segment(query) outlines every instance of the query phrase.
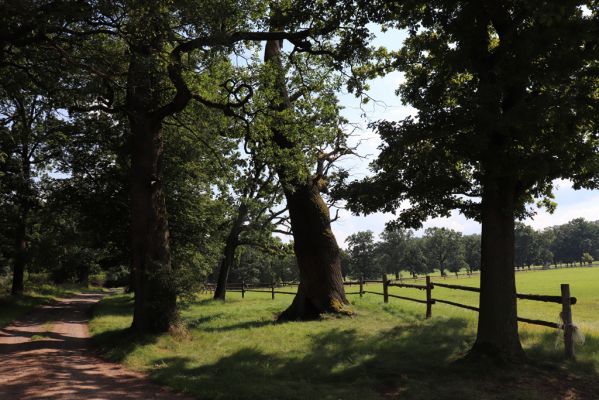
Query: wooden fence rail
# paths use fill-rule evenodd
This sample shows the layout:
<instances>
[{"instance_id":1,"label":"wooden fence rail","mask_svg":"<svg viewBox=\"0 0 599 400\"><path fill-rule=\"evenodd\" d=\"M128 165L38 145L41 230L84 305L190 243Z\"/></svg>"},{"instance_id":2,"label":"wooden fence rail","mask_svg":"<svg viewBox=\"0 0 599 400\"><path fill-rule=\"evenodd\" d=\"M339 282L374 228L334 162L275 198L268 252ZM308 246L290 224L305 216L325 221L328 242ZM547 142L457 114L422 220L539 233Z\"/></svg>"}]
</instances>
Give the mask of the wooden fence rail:
<instances>
[{"instance_id":1,"label":"wooden fence rail","mask_svg":"<svg viewBox=\"0 0 599 400\"><path fill-rule=\"evenodd\" d=\"M477 307L439 298L433 298L432 292L435 287L464 291L480 293L480 288L469 286L432 282L430 275L425 277L425 284L402 283L402 280L389 280L384 273L381 280L366 280L363 276L357 281L348 281L343 283L344 286L359 285L359 292L346 292L346 294L359 294L360 298L365 294L370 294L383 296L384 303L388 303L390 297L403 300L426 304L426 311L425 318L432 318L432 305L439 303L479 312L479 308ZM564 330L565 356L570 359L575 357L573 341L574 329L572 318L571 306L577 304L577 298L570 295L570 289L568 284L562 284L560 296L515 293L518 299L562 304L561 323L518 317L516 319L520 322ZM276 290L277 287L291 286L298 284L289 282L279 283L274 282L269 283L247 284L243 281L239 283L227 283L227 291L241 292L241 297L245 298L245 292L271 293L271 298L275 300L275 294L297 295L293 292ZM421 299L393 294L389 294L389 287L416 289L426 291L426 299ZM382 283L382 292L371 291L363 289L366 283ZM205 290L214 290L215 284L205 284Z\"/></svg>"},{"instance_id":2,"label":"wooden fence rail","mask_svg":"<svg viewBox=\"0 0 599 400\"><path fill-rule=\"evenodd\" d=\"M541 295L531 294L518 294L517 292L516 297L519 299L531 300L536 301L547 302L551 302L561 304L562 302L562 296ZM435 282L433 286L437 286L452 289L467 291L475 292L480 293L480 288L467 286L446 284L439 283ZM570 297L571 305L575 305L577 302L577 297ZM398 286L397 284L392 286Z\"/></svg>"}]
</instances>

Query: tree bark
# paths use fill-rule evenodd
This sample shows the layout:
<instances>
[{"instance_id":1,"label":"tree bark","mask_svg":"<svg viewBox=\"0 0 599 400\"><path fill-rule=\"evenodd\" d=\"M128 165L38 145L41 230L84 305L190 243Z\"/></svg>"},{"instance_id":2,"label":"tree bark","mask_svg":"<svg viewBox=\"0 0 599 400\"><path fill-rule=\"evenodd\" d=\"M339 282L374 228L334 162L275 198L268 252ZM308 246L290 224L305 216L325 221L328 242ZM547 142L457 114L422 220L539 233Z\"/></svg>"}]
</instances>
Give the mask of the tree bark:
<instances>
[{"instance_id":1,"label":"tree bark","mask_svg":"<svg viewBox=\"0 0 599 400\"><path fill-rule=\"evenodd\" d=\"M131 209L132 259L135 293L134 316L132 329L140 333L167 331L176 318L176 289L172 281L172 272L167 218L161 170L161 162L163 146L161 132L161 123L138 115L130 118L132 138L131 179Z\"/></svg>"},{"instance_id":2,"label":"tree bark","mask_svg":"<svg viewBox=\"0 0 599 400\"><path fill-rule=\"evenodd\" d=\"M131 49L126 103L131 131L131 193L131 229L133 284L135 292L134 314L132 329L138 333L163 332L168 330L178 317L176 305L176 288L171 264L170 243L162 171L163 140L162 135L162 118L150 112L160 103L159 82L154 81L157 60L155 55L160 49L160 43L155 43L154 47L146 46Z\"/></svg>"},{"instance_id":3,"label":"tree bark","mask_svg":"<svg viewBox=\"0 0 599 400\"><path fill-rule=\"evenodd\" d=\"M477 337L469 356L472 357L485 356L501 362L518 362L523 360L525 356L518 336L517 309L514 264L515 249L514 222L514 200L516 196L516 188L515 179L505 178L501 178L483 183L482 204L482 213L480 295L480 310L479 315Z\"/></svg>"},{"instance_id":4,"label":"tree bark","mask_svg":"<svg viewBox=\"0 0 599 400\"><path fill-rule=\"evenodd\" d=\"M31 186L31 163L29 158L31 134L30 127L25 129L21 132L20 169L19 186L17 190L18 206L18 217L15 233L15 252L13 268L13 276L11 292L12 296L20 296L24 290L24 272L27 261L27 238L26 238L30 206Z\"/></svg>"},{"instance_id":5,"label":"tree bark","mask_svg":"<svg viewBox=\"0 0 599 400\"><path fill-rule=\"evenodd\" d=\"M346 306L348 302L345 295L341 270L341 262L340 251L330 225L330 217L328 208L321 196L318 185L309 183L302 185L295 185L293 191L285 190L294 242L294 249L300 273L300 282L297 294L290 306L279 316L279 320L304 320L315 319L324 313L347 313Z\"/></svg>"},{"instance_id":6,"label":"tree bark","mask_svg":"<svg viewBox=\"0 0 599 400\"><path fill-rule=\"evenodd\" d=\"M243 223L247 220L248 210L246 204L242 203L239 208L237 216L232 226L226 241L224 252L219 271L217 283L214 294L214 299L224 301L226 297L226 287L229 273L234 262L235 251L239 243L239 235L241 234L243 227Z\"/></svg>"},{"instance_id":7,"label":"tree bark","mask_svg":"<svg viewBox=\"0 0 599 400\"><path fill-rule=\"evenodd\" d=\"M26 224L22 216L20 216L20 220L17 227L15 245L15 255L13 267L13 276L11 292L12 296L20 296L24 290L24 272L26 261Z\"/></svg>"},{"instance_id":8,"label":"tree bark","mask_svg":"<svg viewBox=\"0 0 599 400\"><path fill-rule=\"evenodd\" d=\"M341 266L341 253L331 228L329 210L320 193L321 181L319 177L314 177L303 180L289 173L284 166L279 165L275 168L283 185L289 213L294 243L294 250L300 274L300 281L297 294L290 306L279 316L279 320L307 320L319 318L322 313L348 313L346 307L349 303L345 296ZM291 104L280 57L282 43L276 39L266 42L264 62L269 62L276 67L276 88L280 94L279 104L274 104L277 109L283 110L291 108ZM301 151L278 127L272 126L274 144L282 149L293 149Z\"/></svg>"}]
</instances>

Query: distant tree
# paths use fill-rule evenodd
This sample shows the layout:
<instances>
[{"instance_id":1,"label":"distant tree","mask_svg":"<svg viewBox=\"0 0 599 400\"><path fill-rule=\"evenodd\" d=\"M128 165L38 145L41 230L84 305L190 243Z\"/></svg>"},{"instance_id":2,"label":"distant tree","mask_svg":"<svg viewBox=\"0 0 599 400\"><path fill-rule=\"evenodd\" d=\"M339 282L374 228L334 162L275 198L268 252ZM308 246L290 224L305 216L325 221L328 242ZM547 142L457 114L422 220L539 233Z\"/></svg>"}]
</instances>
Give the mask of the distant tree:
<instances>
[{"instance_id":1,"label":"distant tree","mask_svg":"<svg viewBox=\"0 0 599 400\"><path fill-rule=\"evenodd\" d=\"M296 259L293 250L293 245L289 243L279 247L279 251L272 255L272 269L275 280L283 282L299 282L299 272Z\"/></svg>"},{"instance_id":2,"label":"distant tree","mask_svg":"<svg viewBox=\"0 0 599 400\"><path fill-rule=\"evenodd\" d=\"M431 269L438 269L441 275L445 277L447 269L455 273L465 266L463 244L461 239L462 234L453 230L445 228L435 228L427 228L423 237L424 241L424 246L426 257Z\"/></svg>"},{"instance_id":3,"label":"distant tree","mask_svg":"<svg viewBox=\"0 0 599 400\"><path fill-rule=\"evenodd\" d=\"M582 218L578 218L572 220L565 224L553 227L553 240L551 244L551 249L554 254L557 261L562 262L571 263L580 262L583 253L588 252L591 256L599 246L599 230L596 225Z\"/></svg>"},{"instance_id":4,"label":"distant tree","mask_svg":"<svg viewBox=\"0 0 599 400\"><path fill-rule=\"evenodd\" d=\"M351 276L351 258L349 254L346 250L342 249L340 249L341 265L341 269L344 280Z\"/></svg>"},{"instance_id":5,"label":"distant tree","mask_svg":"<svg viewBox=\"0 0 599 400\"><path fill-rule=\"evenodd\" d=\"M481 269L480 268L481 255L480 253L481 237L477 233L472 235L466 235L462 238L464 249L464 257L467 267L470 273Z\"/></svg>"},{"instance_id":6,"label":"distant tree","mask_svg":"<svg viewBox=\"0 0 599 400\"><path fill-rule=\"evenodd\" d=\"M377 279L384 272L381 267L381 266L374 262L375 248L374 236L372 231L368 230L369 231L360 231L351 235L346 239L347 247L347 251L350 257L350 274L354 277L359 277L363 275L368 279Z\"/></svg>"},{"instance_id":7,"label":"distant tree","mask_svg":"<svg viewBox=\"0 0 599 400\"><path fill-rule=\"evenodd\" d=\"M38 269L49 271L56 281L76 280L86 284L90 273L102 270L130 268L130 252L128 238L130 217L128 203L128 165L125 147L126 139L124 123L106 115L91 115L83 115L70 119L70 124L62 133L69 138L60 149L60 154L54 157L52 176L44 176L41 181L44 197L43 206L38 217L39 226L37 247L32 262L36 263Z\"/></svg>"},{"instance_id":8,"label":"distant tree","mask_svg":"<svg viewBox=\"0 0 599 400\"><path fill-rule=\"evenodd\" d=\"M536 231L531 227L519 222L516 222L514 233L515 237L515 249L514 266L519 267L527 266L529 267L539 259L539 245Z\"/></svg>"},{"instance_id":9,"label":"distant tree","mask_svg":"<svg viewBox=\"0 0 599 400\"><path fill-rule=\"evenodd\" d=\"M554 230L550 228L547 228L537 232L538 252L538 258L537 263L544 266L548 266L548 265L556 262L554 255L551 249L554 238Z\"/></svg>"},{"instance_id":10,"label":"distant tree","mask_svg":"<svg viewBox=\"0 0 599 400\"><path fill-rule=\"evenodd\" d=\"M585 252L585 254L584 252L581 259L581 263L585 263L589 265L589 266L593 264L594 259L590 254Z\"/></svg>"},{"instance_id":11,"label":"distant tree","mask_svg":"<svg viewBox=\"0 0 599 400\"><path fill-rule=\"evenodd\" d=\"M406 251L408 243L412 238L414 232L402 229L385 229L380 236L380 240L377 244L376 252L377 256L377 261L381 266L382 270L391 273L395 273L396 277L399 277L399 272L406 264Z\"/></svg>"},{"instance_id":12,"label":"distant tree","mask_svg":"<svg viewBox=\"0 0 599 400\"><path fill-rule=\"evenodd\" d=\"M293 252L292 245L283 243L278 241L278 246L275 251L275 246L268 249L252 246L241 246L237 248L236 260L231 269L231 281L239 283L243 280L247 283L254 283L289 282L298 282L298 277L297 264Z\"/></svg>"},{"instance_id":13,"label":"distant tree","mask_svg":"<svg viewBox=\"0 0 599 400\"><path fill-rule=\"evenodd\" d=\"M409 271L412 276L415 277L419 274L428 273L432 271L430 267L423 248L424 246L424 240L420 238L411 238L406 243L404 253L401 261L402 269Z\"/></svg>"}]
</instances>

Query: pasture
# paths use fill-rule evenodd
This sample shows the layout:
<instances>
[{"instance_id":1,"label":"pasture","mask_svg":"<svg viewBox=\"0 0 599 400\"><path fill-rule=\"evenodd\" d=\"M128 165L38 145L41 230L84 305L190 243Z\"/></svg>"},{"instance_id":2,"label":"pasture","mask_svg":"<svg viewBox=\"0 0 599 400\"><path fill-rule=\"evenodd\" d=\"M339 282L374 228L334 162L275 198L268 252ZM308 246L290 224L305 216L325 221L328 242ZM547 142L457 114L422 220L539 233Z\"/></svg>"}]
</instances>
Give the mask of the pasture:
<instances>
[{"instance_id":1,"label":"pasture","mask_svg":"<svg viewBox=\"0 0 599 400\"><path fill-rule=\"evenodd\" d=\"M182 310L182 328L167 334L134 340L125 329L131 324L132 300L127 294L105 298L97 307L89 329L105 357L123 362L130 368L146 372L158 382L207 399L367 399L391 398L408 399L546 399L561 398L590 399L599 391L599 268L573 268L565 269L517 273L517 293L559 295L560 283L568 283L578 302L573 308L574 322L585 335L585 344L576 346L577 362L564 362L560 331L520 323L520 336L532 363L509 371L497 370L490 365L474 368L459 362L474 340L477 316L476 312L439 304L433 305L433 318L424 320L425 305L391 298L385 305L381 295L349 295L355 315L351 317L331 317L320 321L275 323L274 317L290 303L292 296L278 294L273 302L269 293L248 292L242 300L240 293L229 293L227 303L214 302L205 294ZM519 316L557 322L560 305L521 300L517 303ZM433 292L435 297L477 306L477 294L436 287ZM468 278L436 278L432 280L477 287L478 276ZM421 290L392 287L389 293L424 299ZM381 284L368 284L365 290L381 292ZM353 292L355 287L346 287L346 291Z\"/></svg>"}]
</instances>

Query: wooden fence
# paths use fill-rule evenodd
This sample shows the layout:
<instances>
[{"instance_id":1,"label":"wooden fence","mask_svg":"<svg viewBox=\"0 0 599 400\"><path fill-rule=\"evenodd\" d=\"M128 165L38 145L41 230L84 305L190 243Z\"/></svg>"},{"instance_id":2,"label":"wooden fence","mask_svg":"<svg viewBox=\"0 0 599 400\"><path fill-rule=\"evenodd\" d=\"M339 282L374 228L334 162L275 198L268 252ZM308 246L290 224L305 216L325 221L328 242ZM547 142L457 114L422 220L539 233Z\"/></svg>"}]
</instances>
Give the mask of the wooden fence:
<instances>
[{"instance_id":1,"label":"wooden fence","mask_svg":"<svg viewBox=\"0 0 599 400\"><path fill-rule=\"evenodd\" d=\"M407 281L423 280L420 278L412 278L397 280L389 280L384 273L381 280L367 280L363 278L357 281L344 281L343 286L358 286L359 290L355 292L346 292L346 294L358 294L361 298L365 294L382 295L384 303L389 303L389 297L419 303L426 305L425 318L432 318L432 305L439 303L479 312L479 307L472 306L438 298L433 298L433 291L436 287L480 293L480 288L460 285L432 282L430 275L424 278L424 284L412 283L403 283ZM577 304L577 298L571 296L569 284L561 284L561 295L516 294L517 299L556 303L561 304L562 308L561 315L562 323L517 317L517 321L557 329L562 329L564 332L565 354L567 358L575 358L573 341L574 329L571 306ZM275 294L295 295L297 292L285 291L276 289L298 285L293 282L247 284L243 281L239 283L227 283L227 291L240 292L243 299L246 292L271 293L271 298L275 300ZM425 291L426 295L424 299L397 295L389 293L389 287L416 289ZM382 292L368 291L363 288L368 283L382 283ZM205 284L205 290L214 291L214 284Z\"/></svg>"},{"instance_id":2,"label":"wooden fence","mask_svg":"<svg viewBox=\"0 0 599 400\"><path fill-rule=\"evenodd\" d=\"M296 286L298 283L288 282L282 282L278 283L274 282L268 283L260 283L248 284L244 281L237 283L227 283L227 292L240 292L242 298L245 298L245 292L271 293L272 300L275 300L275 294L280 294L295 295L296 292L285 291L276 289L288 286ZM204 291L209 292L214 292L216 285L211 283L206 283L204 286Z\"/></svg>"}]
</instances>

